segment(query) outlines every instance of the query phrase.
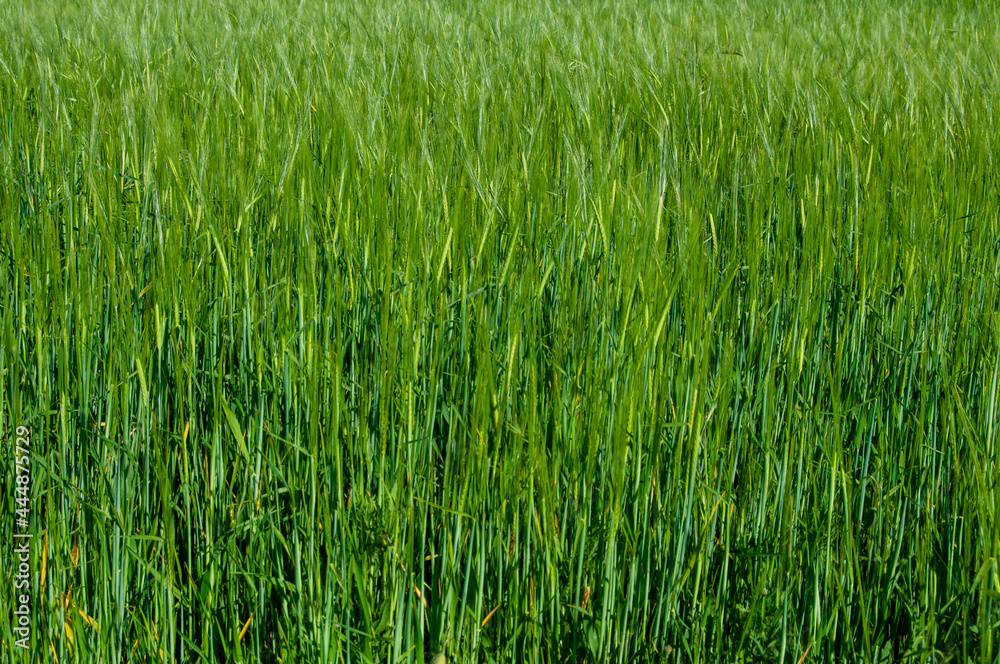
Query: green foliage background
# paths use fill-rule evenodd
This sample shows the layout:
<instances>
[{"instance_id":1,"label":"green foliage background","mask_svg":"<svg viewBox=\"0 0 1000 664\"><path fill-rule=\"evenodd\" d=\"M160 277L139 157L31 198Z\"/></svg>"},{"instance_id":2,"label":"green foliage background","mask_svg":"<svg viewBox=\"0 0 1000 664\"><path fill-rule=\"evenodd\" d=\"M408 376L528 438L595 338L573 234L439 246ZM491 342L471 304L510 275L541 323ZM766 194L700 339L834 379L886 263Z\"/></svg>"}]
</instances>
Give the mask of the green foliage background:
<instances>
[{"instance_id":1,"label":"green foliage background","mask_svg":"<svg viewBox=\"0 0 1000 664\"><path fill-rule=\"evenodd\" d=\"M0 408L5 434L0 530L6 543L14 529L12 428L32 427L34 649L16 652L9 618L0 623L0 659L15 662L418 662L440 650L453 662L996 662L1000 537L996 481L1000 249L998 11L985 3L701 2L459 2L392 0L370 9L348 2L12 0L0 6ZM13 557L2 554L2 606L12 606Z\"/></svg>"}]
</instances>

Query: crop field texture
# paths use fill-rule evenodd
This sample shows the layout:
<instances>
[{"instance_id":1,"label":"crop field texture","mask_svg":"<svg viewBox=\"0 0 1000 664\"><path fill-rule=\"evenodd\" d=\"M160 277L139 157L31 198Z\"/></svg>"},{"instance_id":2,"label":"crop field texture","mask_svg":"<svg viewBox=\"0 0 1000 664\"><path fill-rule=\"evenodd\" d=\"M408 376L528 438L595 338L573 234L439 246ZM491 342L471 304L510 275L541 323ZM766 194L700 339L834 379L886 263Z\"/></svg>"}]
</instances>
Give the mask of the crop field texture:
<instances>
[{"instance_id":1,"label":"crop field texture","mask_svg":"<svg viewBox=\"0 0 1000 664\"><path fill-rule=\"evenodd\" d=\"M1000 649L1000 526L997 459L1000 326L1000 12L992 3L635 1L530 2L194 0L9 0L0 5L0 478L0 662L409 662L611 663L997 662ZM31 648L14 647L15 427L31 427Z\"/></svg>"}]
</instances>

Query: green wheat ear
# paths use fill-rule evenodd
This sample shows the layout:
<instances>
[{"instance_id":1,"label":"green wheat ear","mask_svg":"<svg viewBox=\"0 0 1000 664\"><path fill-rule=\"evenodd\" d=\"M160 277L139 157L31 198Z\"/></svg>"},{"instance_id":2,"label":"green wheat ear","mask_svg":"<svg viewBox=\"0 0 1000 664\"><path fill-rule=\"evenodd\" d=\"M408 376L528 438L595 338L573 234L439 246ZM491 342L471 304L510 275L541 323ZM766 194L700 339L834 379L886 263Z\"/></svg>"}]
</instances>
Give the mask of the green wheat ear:
<instances>
[{"instance_id":1,"label":"green wheat ear","mask_svg":"<svg viewBox=\"0 0 1000 664\"><path fill-rule=\"evenodd\" d=\"M434 656L430 664L446 664L446 658L443 653L439 653Z\"/></svg>"}]
</instances>

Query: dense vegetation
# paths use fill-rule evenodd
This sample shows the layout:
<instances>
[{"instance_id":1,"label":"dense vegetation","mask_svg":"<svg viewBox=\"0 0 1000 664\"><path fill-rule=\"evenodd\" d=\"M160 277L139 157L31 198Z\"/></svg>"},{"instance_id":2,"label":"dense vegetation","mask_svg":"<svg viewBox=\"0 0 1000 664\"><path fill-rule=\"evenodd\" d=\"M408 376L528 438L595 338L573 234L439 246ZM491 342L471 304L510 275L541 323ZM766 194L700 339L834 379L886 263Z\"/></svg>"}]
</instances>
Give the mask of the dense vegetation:
<instances>
[{"instance_id":1,"label":"dense vegetation","mask_svg":"<svg viewBox=\"0 0 1000 664\"><path fill-rule=\"evenodd\" d=\"M12 608L13 427L33 430L33 662L418 662L442 650L450 662L992 662L1000 651L1000 525L996 470L1000 333L999 11L986 3L696 2L473 3L393 0L371 10L348 2L11 0L0 8L0 417L4 423L1 605ZM5 612L0 659L25 662Z\"/></svg>"}]
</instances>

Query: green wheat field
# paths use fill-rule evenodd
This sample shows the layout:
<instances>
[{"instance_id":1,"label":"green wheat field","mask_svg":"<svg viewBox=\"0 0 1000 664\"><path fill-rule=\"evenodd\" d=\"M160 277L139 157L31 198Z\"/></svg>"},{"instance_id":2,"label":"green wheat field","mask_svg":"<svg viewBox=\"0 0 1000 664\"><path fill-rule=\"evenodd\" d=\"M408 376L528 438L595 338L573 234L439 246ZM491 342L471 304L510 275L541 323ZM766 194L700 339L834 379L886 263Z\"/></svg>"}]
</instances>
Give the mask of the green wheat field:
<instances>
[{"instance_id":1,"label":"green wheat field","mask_svg":"<svg viewBox=\"0 0 1000 664\"><path fill-rule=\"evenodd\" d=\"M1000 661L1000 411L1000 6L971 2L642 0L516 1L390 0L359 4L338 0L9 0L0 6L0 614L0 662L21 663L708 663L990 663ZM28 590L17 590L19 533L31 533ZM30 636L23 649L15 609L28 592ZM30 431L27 455L16 451L20 426Z\"/></svg>"}]
</instances>

